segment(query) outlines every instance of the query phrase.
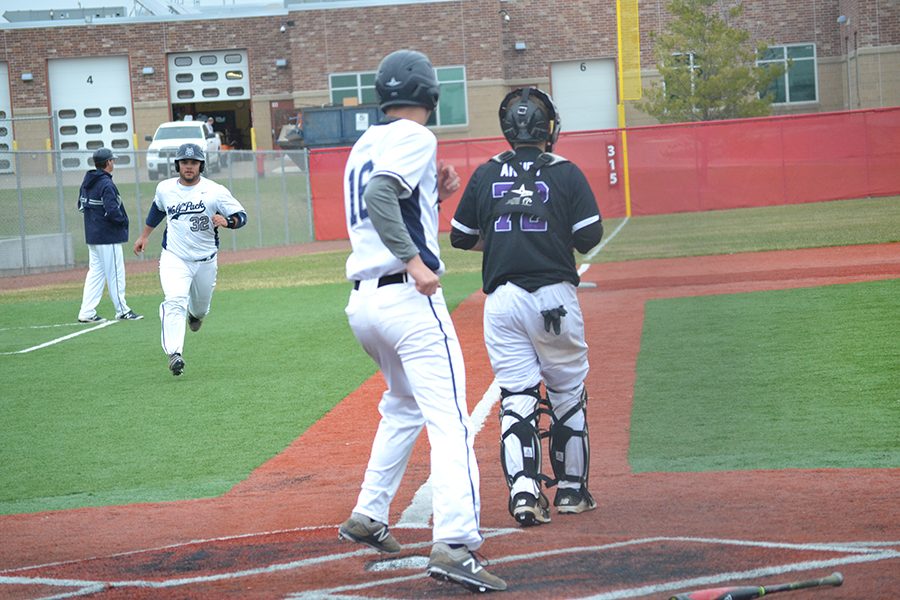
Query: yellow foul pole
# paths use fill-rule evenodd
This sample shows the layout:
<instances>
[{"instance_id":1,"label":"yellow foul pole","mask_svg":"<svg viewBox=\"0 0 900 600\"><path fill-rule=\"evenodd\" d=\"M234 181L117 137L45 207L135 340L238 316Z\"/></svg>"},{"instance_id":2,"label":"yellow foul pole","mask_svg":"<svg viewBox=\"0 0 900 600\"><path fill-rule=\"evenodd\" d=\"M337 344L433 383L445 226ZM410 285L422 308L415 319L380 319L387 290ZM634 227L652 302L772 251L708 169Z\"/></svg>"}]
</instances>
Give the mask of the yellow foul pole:
<instances>
[{"instance_id":1,"label":"yellow foul pole","mask_svg":"<svg viewBox=\"0 0 900 600\"><path fill-rule=\"evenodd\" d=\"M640 75L640 43L638 17L638 0L616 0L618 75L618 124L621 134L621 148L626 217L630 217L632 213L631 206L630 179L626 124L625 99L640 99L642 91Z\"/></svg>"}]
</instances>

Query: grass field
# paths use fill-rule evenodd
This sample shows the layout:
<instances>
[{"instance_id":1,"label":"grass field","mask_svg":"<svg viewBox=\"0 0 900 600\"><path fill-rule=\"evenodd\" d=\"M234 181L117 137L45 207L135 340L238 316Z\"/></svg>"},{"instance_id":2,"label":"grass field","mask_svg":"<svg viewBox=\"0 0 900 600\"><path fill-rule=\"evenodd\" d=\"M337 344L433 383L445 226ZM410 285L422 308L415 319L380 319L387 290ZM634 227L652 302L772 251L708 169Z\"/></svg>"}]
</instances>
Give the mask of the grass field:
<instances>
[{"instance_id":1,"label":"grass field","mask_svg":"<svg viewBox=\"0 0 900 600\"><path fill-rule=\"evenodd\" d=\"M199 334L187 333L185 377L171 377L160 347L157 308L162 297L156 273L129 275L129 304L147 319L116 324L25 354L0 355L0 404L5 414L0 431L0 513L7 514L88 506L220 495L282 449L370 375L375 367L353 339L343 313L348 291L343 276L344 252L335 252L221 266L212 313ZM896 343L897 281L810 291L749 294L716 299L651 302L648 307L636 395L632 460L635 470L697 470L799 466L898 466L897 417ZM900 241L900 197L804 205L634 218L591 260L599 262ZM80 282L36 289L0 291L0 353L18 352L88 327L72 323L80 300ZM480 255L444 248L449 273L443 279L447 299L453 306L480 287ZM774 416L785 425L779 434L797 438L780 457L761 456L752 446L733 447L737 425L769 422ZM688 452L672 452L674 441L660 435L658 422L676 418L689 422L702 412L707 439ZM777 414L779 393L804 393L803 414ZM674 340L703 350L687 368L666 358L680 349ZM825 430L808 415L833 412L835 429ZM710 381L730 393L699 395L699 388ZM746 402L761 385L769 385L764 402ZM815 354L794 346L800 342L817 345ZM111 303L104 298L100 313L112 315ZM675 399L667 392L677 384L682 396ZM622 221L606 222L608 236ZM773 316L773 307L791 307ZM765 346L754 343L764 333Z\"/></svg>"}]
</instances>

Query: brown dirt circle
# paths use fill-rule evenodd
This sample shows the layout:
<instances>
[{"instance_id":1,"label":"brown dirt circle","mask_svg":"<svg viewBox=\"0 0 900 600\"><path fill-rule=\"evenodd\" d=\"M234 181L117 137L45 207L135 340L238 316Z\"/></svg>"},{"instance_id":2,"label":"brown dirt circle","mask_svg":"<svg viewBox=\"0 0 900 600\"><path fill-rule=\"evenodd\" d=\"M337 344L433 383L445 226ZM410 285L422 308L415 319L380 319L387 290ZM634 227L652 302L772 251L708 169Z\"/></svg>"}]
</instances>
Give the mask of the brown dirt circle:
<instances>
[{"instance_id":1,"label":"brown dirt circle","mask_svg":"<svg viewBox=\"0 0 900 600\"><path fill-rule=\"evenodd\" d=\"M655 298L817 286L900 277L900 244L879 245L593 265L584 276L598 287L580 290L591 351L591 487L601 506L591 513L565 517L554 514L551 524L527 530L517 528L506 512L506 488L497 458L499 433L495 405L475 442L482 473L482 525L488 537L481 551L491 560L491 570L509 581L508 598L666 598L676 591L757 582L768 584L843 572L843 587L793 592L789 598L894 598L900 585L900 469L631 474L627 459L630 410L645 301ZM0 517L0 599L87 596L94 598L437 598L469 595L460 587L437 583L422 575L431 537L427 526L396 527L393 532L405 548L398 560L337 540L336 527L353 507L377 420L376 401L385 386L377 374L280 454L222 497L178 502L85 509ZM469 407L474 410L492 381L480 328L483 297L476 293L453 313L466 357ZM429 474L427 443L420 440L394 505L395 523Z\"/></svg>"}]
</instances>

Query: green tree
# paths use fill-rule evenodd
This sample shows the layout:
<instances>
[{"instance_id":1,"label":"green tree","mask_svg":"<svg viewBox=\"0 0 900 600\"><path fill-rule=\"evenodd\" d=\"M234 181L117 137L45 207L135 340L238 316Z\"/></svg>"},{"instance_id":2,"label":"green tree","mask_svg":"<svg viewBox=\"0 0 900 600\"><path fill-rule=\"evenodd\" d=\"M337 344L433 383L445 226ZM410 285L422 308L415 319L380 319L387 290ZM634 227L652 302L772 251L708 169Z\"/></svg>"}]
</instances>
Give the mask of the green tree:
<instances>
[{"instance_id":1,"label":"green tree","mask_svg":"<svg viewBox=\"0 0 900 600\"><path fill-rule=\"evenodd\" d=\"M674 18L664 32L656 37L655 49L658 67L663 81L645 91L645 99L637 106L663 123L694 121L706 121L771 115L772 96L769 92L775 79L783 75L783 68L772 66L758 67L755 63L757 57L764 54L767 45L761 43L755 47L749 41L749 33L731 25L743 13L743 4L727 10L727 19L721 16L716 0L671 0L666 7Z\"/></svg>"}]
</instances>

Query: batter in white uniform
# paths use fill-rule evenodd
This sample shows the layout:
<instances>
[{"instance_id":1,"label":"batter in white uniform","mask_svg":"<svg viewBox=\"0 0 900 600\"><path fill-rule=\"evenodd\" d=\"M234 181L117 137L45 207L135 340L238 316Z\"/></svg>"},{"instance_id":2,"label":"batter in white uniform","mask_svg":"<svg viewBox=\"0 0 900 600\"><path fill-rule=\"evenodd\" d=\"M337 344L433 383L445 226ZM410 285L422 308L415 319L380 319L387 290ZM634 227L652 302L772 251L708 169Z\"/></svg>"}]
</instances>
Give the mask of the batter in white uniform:
<instances>
[{"instance_id":1,"label":"batter in white uniform","mask_svg":"<svg viewBox=\"0 0 900 600\"><path fill-rule=\"evenodd\" d=\"M399 552L401 547L388 530L390 507L422 427L426 427L431 448L431 482L433 493L433 547L427 570L429 575L481 591L506 589L506 582L486 571L471 551L481 547L479 473L473 446L474 437L465 399L464 357L440 287L440 276L444 271L437 240L439 195L444 197L459 188L459 179L453 167L436 165L437 138L424 126L437 102L439 89L433 68L425 54L402 50L386 56L377 70L375 87L387 120L368 129L355 144L346 163L344 195L347 227L352 247L345 273L353 285L346 311L354 335L382 370L388 387L379 404L380 420L360 493L350 518L339 527L340 538L363 543L385 552Z\"/></svg>"},{"instance_id":2,"label":"batter in white uniform","mask_svg":"<svg viewBox=\"0 0 900 600\"><path fill-rule=\"evenodd\" d=\"M175 167L180 176L159 182L142 233L133 246L135 254L140 254L146 247L149 235L166 218L167 224L163 237L159 266L161 283L165 298L160 307L160 318L162 323L161 344L169 360L169 369L178 377L184 370L183 348L186 322L192 331L200 330L203 319L209 311L217 274L218 226L236 229L246 225L247 217L244 208L224 186L202 177L205 161L203 150L195 144L183 144L176 154Z\"/></svg>"}]
</instances>

